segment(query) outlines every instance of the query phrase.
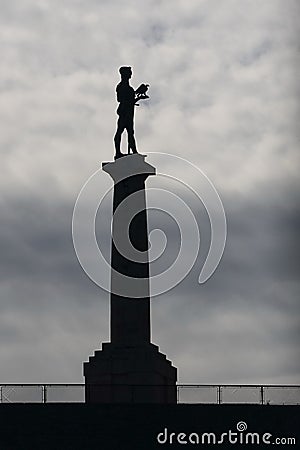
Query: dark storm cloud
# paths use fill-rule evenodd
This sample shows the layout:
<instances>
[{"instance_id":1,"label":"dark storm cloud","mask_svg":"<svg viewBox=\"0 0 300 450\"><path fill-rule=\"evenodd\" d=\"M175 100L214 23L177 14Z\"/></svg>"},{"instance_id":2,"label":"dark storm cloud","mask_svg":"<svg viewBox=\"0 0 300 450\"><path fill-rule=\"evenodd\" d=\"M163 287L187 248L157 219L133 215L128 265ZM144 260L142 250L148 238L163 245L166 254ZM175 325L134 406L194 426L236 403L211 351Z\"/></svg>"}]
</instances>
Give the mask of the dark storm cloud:
<instances>
[{"instance_id":1,"label":"dark storm cloud","mask_svg":"<svg viewBox=\"0 0 300 450\"><path fill-rule=\"evenodd\" d=\"M298 249L295 244L298 230L299 213L286 205L280 210L276 207L267 209L248 200L236 197L232 207L230 199L225 200L228 224L228 239L226 249L219 268L210 280L202 286L196 282L204 259L209 237L209 226L200 218L205 241L199 259L191 273L183 282L168 293L153 300L153 340L162 346L180 367L181 381L192 382L257 382L278 381L283 371L288 370L288 380L292 380L299 370L296 362L298 354L299 312L297 277L299 272ZM1 247L10 251L1 268L3 292L2 305L1 339L15 352L20 348L33 345L37 339L42 352L50 352L59 338L69 347L78 333L82 340L77 350L73 349L67 374L73 381L80 380L71 373L79 356L85 358L84 351L93 350L92 344L98 342L99 336L106 341L108 337L108 295L94 285L84 274L75 258L70 235L70 218L73 204L53 202L44 206L40 203L10 199L5 209L6 225L1 233ZM172 249L179 236L167 226L163 226ZM64 356L65 346L55 348L55 361ZM206 355L205 363L195 364L194 359L203 358L203 351ZM59 380L54 371L47 366L53 380ZM190 199L194 212L200 207ZM99 241L107 238L108 228L103 236L99 235ZM31 373L25 371L24 376L29 382ZM257 361L255 368L252 363L255 356ZM55 340L49 347L49 338ZM263 355L257 355L257 346ZM277 349L276 353L272 351L274 345ZM261 197L261 204L267 200Z\"/></svg>"}]
</instances>

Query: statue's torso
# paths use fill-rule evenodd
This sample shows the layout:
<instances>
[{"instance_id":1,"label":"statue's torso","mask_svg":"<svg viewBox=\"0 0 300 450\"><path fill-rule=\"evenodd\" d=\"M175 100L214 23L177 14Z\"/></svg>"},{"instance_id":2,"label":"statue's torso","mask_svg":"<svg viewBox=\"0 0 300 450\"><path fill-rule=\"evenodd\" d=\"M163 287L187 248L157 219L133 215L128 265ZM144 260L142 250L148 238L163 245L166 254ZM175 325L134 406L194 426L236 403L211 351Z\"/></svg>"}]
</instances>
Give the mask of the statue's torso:
<instances>
[{"instance_id":1,"label":"statue's torso","mask_svg":"<svg viewBox=\"0 0 300 450\"><path fill-rule=\"evenodd\" d=\"M134 114L135 96L135 92L133 88L127 83L125 83L121 81L117 86L116 91L117 95L117 99L120 104L117 110L117 114L120 116L131 116Z\"/></svg>"}]
</instances>

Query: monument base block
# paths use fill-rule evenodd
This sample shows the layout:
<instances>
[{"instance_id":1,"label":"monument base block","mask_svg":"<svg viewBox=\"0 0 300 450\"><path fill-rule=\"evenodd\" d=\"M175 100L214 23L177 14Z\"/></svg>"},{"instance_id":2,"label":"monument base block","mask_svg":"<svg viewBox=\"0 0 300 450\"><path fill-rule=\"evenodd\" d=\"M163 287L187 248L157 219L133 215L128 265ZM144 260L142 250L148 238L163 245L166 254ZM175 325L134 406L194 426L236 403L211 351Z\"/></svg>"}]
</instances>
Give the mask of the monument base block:
<instances>
[{"instance_id":1,"label":"monument base block","mask_svg":"<svg viewBox=\"0 0 300 450\"><path fill-rule=\"evenodd\" d=\"M89 358L89 362L84 362L85 390L85 403L176 403L176 392L177 370L166 357L165 355L159 352L158 346L151 343L138 346L116 346L111 343L103 343L101 351L95 351L95 355Z\"/></svg>"}]
</instances>

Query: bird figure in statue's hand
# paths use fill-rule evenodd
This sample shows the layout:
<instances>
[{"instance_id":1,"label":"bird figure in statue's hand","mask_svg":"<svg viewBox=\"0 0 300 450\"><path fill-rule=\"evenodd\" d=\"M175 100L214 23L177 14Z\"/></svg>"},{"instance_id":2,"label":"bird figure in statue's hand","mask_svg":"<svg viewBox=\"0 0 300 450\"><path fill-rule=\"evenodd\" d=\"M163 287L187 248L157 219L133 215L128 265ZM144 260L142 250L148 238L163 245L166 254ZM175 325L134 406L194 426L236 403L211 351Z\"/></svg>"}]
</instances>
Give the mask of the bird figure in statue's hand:
<instances>
[{"instance_id":1,"label":"bird figure in statue's hand","mask_svg":"<svg viewBox=\"0 0 300 450\"><path fill-rule=\"evenodd\" d=\"M143 83L136 89L135 93L136 97L136 101L139 101L141 99L146 99L150 97L146 94L147 90L148 92L149 84L145 84ZM135 105L138 106L140 105Z\"/></svg>"}]
</instances>

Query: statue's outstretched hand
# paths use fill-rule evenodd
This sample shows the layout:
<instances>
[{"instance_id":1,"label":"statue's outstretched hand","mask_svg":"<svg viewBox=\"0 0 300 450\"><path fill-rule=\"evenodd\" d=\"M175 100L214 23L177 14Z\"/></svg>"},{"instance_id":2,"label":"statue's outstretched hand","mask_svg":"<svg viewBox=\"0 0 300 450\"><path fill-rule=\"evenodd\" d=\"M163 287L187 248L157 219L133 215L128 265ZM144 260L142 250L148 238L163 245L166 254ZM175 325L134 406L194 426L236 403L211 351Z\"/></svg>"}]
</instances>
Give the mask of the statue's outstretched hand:
<instances>
[{"instance_id":1,"label":"statue's outstretched hand","mask_svg":"<svg viewBox=\"0 0 300 450\"><path fill-rule=\"evenodd\" d=\"M136 100L144 99L148 99L150 97L148 95L144 94L140 94L136 96Z\"/></svg>"}]
</instances>

